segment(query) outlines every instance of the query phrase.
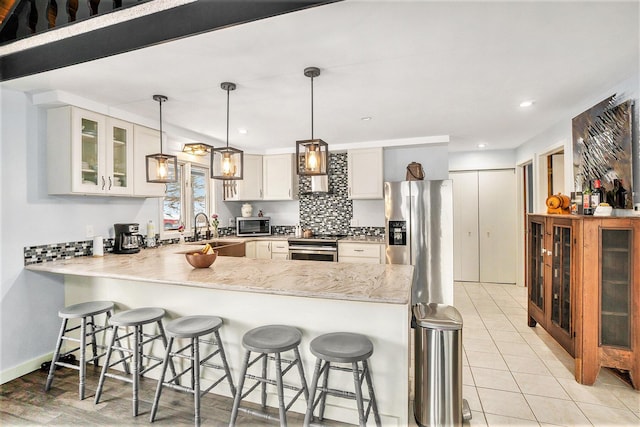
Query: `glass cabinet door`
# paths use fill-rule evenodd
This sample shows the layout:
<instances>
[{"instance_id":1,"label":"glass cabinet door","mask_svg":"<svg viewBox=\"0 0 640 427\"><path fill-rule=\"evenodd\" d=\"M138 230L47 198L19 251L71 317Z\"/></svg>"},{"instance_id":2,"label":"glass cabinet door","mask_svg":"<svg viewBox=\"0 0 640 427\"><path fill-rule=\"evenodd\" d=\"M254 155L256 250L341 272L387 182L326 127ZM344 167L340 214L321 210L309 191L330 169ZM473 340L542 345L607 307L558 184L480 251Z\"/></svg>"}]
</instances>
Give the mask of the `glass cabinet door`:
<instances>
[{"instance_id":1,"label":"glass cabinet door","mask_svg":"<svg viewBox=\"0 0 640 427\"><path fill-rule=\"evenodd\" d=\"M129 178L127 172L127 148L129 136L127 130L127 129L116 126L112 126L112 139L113 161L111 173L113 177L113 187L127 187Z\"/></svg>"},{"instance_id":2,"label":"glass cabinet door","mask_svg":"<svg viewBox=\"0 0 640 427\"><path fill-rule=\"evenodd\" d=\"M571 327L571 228L565 226L553 225L552 275L551 282L551 321L569 334Z\"/></svg>"},{"instance_id":3,"label":"glass cabinet door","mask_svg":"<svg viewBox=\"0 0 640 427\"><path fill-rule=\"evenodd\" d=\"M69 106L71 114L71 126L72 186L72 192L86 194L103 194L106 188L105 173L105 152L104 148L105 128L105 118L100 114Z\"/></svg>"},{"instance_id":4,"label":"glass cabinet door","mask_svg":"<svg viewBox=\"0 0 640 427\"><path fill-rule=\"evenodd\" d=\"M99 155L99 122L82 116L81 121L81 177L83 185L92 185L97 186L99 183L99 171L98 167Z\"/></svg>"},{"instance_id":5,"label":"glass cabinet door","mask_svg":"<svg viewBox=\"0 0 640 427\"><path fill-rule=\"evenodd\" d=\"M529 259L529 267L530 299L533 304L544 311L544 257L545 253L544 244L544 224L530 220Z\"/></svg>"},{"instance_id":6,"label":"glass cabinet door","mask_svg":"<svg viewBox=\"0 0 640 427\"><path fill-rule=\"evenodd\" d=\"M631 336L631 318L630 314L632 251L633 231L629 229L601 229L601 242L602 264L600 282L601 287L600 292L601 297L600 306L600 344L625 348L630 348Z\"/></svg>"},{"instance_id":7,"label":"glass cabinet door","mask_svg":"<svg viewBox=\"0 0 640 427\"><path fill-rule=\"evenodd\" d=\"M106 193L115 194L128 195L132 194L133 190L133 127L131 123L108 117L107 122L106 167L106 180L107 182Z\"/></svg>"}]
</instances>

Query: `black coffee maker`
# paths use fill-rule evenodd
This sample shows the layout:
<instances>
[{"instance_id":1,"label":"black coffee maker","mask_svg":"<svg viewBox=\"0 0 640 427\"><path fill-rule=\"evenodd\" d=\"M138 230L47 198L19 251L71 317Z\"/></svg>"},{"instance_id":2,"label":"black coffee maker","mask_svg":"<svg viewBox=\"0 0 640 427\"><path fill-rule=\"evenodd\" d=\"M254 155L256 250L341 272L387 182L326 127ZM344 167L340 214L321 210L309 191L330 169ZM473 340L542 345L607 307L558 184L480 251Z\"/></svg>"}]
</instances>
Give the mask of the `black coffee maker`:
<instances>
[{"instance_id":1,"label":"black coffee maker","mask_svg":"<svg viewBox=\"0 0 640 427\"><path fill-rule=\"evenodd\" d=\"M119 254L131 254L139 252L142 245L142 236L138 234L139 230L139 223L128 223L126 224L114 224L115 235L114 248L114 253Z\"/></svg>"}]
</instances>

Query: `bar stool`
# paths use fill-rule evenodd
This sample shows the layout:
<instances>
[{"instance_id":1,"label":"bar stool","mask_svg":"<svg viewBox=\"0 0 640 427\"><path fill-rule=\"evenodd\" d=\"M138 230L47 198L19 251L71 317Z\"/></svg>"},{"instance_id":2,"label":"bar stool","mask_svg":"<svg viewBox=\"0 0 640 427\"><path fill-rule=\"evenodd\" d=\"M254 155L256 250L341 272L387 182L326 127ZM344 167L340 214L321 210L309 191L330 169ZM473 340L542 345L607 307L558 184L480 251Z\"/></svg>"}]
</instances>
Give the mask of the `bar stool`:
<instances>
[{"instance_id":1,"label":"bar stool","mask_svg":"<svg viewBox=\"0 0 640 427\"><path fill-rule=\"evenodd\" d=\"M308 401L308 391L298 347L301 341L301 332L295 328L283 325L269 325L252 329L243 335L242 345L246 350L243 364L239 378L229 425L234 427L239 410L249 414L272 420L278 420L281 426L287 426L286 413L302 393ZM240 406L240 402L261 384L261 403L263 410L266 409L266 384L276 385L279 405L279 417L275 417L269 414ZM284 384L283 377L294 365L298 367L301 387ZM262 369L261 376L255 376L247 373L248 368L262 359ZM267 378L267 360L275 361L275 380ZM284 387L297 392L286 407L284 401ZM245 378L257 381L245 394L242 393ZM293 361L282 359L280 354L293 349L295 357ZM260 353L254 360L250 361L251 352ZM282 370L282 363L289 364L286 368Z\"/></svg>"},{"instance_id":2,"label":"bar stool","mask_svg":"<svg viewBox=\"0 0 640 427\"><path fill-rule=\"evenodd\" d=\"M381 421L379 415L369 368L367 361L373 352L373 343L365 336L360 334L341 332L322 334L311 341L310 346L311 351L317 358L313 377L310 389L310 395L304 421L304 427L308 426L312 420L315 408L320 404L318 420L323 420L327 395L356 400L358 409L359 425L365 427L372 408L376 425L381 427ZM352 372L354 381L355 393L336 389L330 389L327 384L330 369L342 371ZM369 399L364 399L362 392L362 378L366 380L369 395ZM332 366L330 363L351 364L351 368L339 366ZM322 386L318 387L318 382L321 375L323 376ZM316 400L316 390L320 390L320 394ZM364 408L364 402L368 402L366 412ZM359 368L358 362L362 362L362 368Z\"/></svg>"},{"instance_id":3,"label":"bar stool","mask_svg":"<svg viewBox=\"0 0 640 427\"><path fill-rule=\"evenodd\" d=\"M96 328L95 320L95 316L105 313L107 320L111 317L113 313L114 303L110 301L91 301L68 306L59 311L58 315L62 320L61 326L50 367L45 387L45 391L49 391L51 387L54 377L54 373L57 366L71 368L79 371L79 398L84 400L85 394L86 364L93 362L95 366L98 366L98 361L105 353L96 353L99 347L102 351L105 347L97 344L96 339L96 334L110 328L110 326L100 327ZM80 357L78 366L61 361L60 358L80 350ZM61 354L61 349L63 341L68 341L79 343L79 347L76 347ZM80 319L80 325L67 329L69 319ZM92 348L92 357L86 360L86 346L90 344ZM76 330L80 328L80 335L79 339L66 334ZM87 337L91 338L90 343L87 343Z\"/></svg>"},{"instance_id":4,"label":"bar stool","mask_svg":"<svg viewBox=\"0 0 640 427\"><path fill-rule=\"evenodd\" d=\"M226 378L233 397L235 393L235 389L220 336L219 330L223 323L222 319L215 316L197 315L178 318L168 323L165 327L169 340L163 363L161 376L158 383L151 412L150 422L154 422L163 386L187 392L194 394L195 420L195 426L200 426L200 398L219 384ZM224 370L224 375L207 388L201 392L200 371L201 366ZM170 361L174 357L184 358L189 361L189 367L165 382L166 371ZM202 359L200 355L200 343L214 345L216 349ZM174 352L171 351L175 339L190 339L190 344ZM180 386L177 382L178 378L190 371L191 375L191 387ZM220 356L222 366L206 363L216 355ZM205 340L200 338L213 333L216 340ZM190 354L182 353L189 350Z\"/></svg>"},{"instance_id":5,"label":"bar stool","mask_svg":"<svg viewBox=\"0 0 640 427\"><path fill-rule=\"evenodd\" d=\"M102 369L95 397L95 404L99 403L104 383L106 377L117 379L133 384L133 416L138 416L138 400L139 380L145 373L162 364L162 359L145 352L144 345L160 339L166 350L167 342L161 319L165 316L165 312L162 308L146 307L120 312L111 317L109 322L113 327L112 337L106 353L106 359ZM125 365L125 371L128 375L127 360L132 360L132 367L131 378L108 372L109 369L121 363ZM148 334L143 331L143 325L157 323L158 334ZM121 352L122 358L111 364L111 357L114 349ZM133 336L133 345L128 347L120 346L120 341ZM133 331L118 337L118 330L123 327L133 327ZM142 365L145 359L153 360L145 369ZM175 377L175 371L172 361L169 361L169 367ZM124 353L130 353L126 357Z\"/></svg>"}]
</instances>

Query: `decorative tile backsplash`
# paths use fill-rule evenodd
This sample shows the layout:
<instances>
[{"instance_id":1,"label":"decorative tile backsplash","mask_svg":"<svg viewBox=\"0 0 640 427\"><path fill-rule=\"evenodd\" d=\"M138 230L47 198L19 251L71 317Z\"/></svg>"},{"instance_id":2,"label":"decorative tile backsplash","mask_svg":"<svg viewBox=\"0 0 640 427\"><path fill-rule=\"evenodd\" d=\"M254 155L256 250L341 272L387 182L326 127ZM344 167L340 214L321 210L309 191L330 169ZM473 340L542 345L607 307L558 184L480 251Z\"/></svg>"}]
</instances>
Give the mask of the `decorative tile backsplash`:
<instances>
[{"instance_id":1,"label":"decorative tile backsplash","mask_svg":"<svg viewBox=\"0 0 640 427\"><path fill-rule=\"evenodd\" d=\"M300 177L300 201L299 205L300 213L300 224L303 229L311 229L314 234L349 234L350 228L350 221L353 215L353 203L348 197L347 162L347 153L330 153L328 174L329 194L302 194L311 190L310 177Z\"/></svg>"}]
</instances>

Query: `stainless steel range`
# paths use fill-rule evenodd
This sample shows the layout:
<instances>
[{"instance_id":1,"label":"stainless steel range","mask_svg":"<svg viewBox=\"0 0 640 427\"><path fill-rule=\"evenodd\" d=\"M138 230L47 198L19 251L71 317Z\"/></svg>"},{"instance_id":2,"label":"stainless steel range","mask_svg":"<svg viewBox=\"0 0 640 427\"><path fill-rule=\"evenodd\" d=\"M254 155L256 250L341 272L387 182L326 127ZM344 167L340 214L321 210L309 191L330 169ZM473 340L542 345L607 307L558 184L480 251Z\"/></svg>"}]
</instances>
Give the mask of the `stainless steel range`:
<instances>
[{"instance_id":1,"label":"stainless steel range","mask_svg":"<svg viewBox=\"0 0 640 427\"><path fill-rule=\"evenodd\" d=\"M337 262L338 258L338 240L345 235L317 235L312 237L302 238L288 238L289 252L289 260L303 260L322 261Z\"/></svg>"}]
</instances>

